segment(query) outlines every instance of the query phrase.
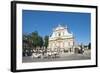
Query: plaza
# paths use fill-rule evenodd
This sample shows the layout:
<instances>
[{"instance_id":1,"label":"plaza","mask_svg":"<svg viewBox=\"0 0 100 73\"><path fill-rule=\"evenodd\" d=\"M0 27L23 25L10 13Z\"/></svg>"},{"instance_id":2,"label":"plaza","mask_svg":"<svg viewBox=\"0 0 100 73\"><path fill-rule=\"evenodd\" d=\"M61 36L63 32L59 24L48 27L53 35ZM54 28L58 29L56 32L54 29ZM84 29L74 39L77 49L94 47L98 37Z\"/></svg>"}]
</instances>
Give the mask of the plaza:
<instances>
[{"instance_id":1,"label":"plaza","mask_svg":"<svg viewBox=\"0 0 100 73\"><path fill-rule=\"evenodd\" d=\"M58 61L67 61L80 60L87 60L91 59L91 50L85 50L83 54L79 54L75 53L77 54L73 53L75 54L71 53L65 53L64 55L64 53L59 56L59 57L51 58L47 57L49 58L35 58L31 56L29 56L23 57L23 63L27 63L36 62L45 62Z\"/></svg>"}]
</instances>

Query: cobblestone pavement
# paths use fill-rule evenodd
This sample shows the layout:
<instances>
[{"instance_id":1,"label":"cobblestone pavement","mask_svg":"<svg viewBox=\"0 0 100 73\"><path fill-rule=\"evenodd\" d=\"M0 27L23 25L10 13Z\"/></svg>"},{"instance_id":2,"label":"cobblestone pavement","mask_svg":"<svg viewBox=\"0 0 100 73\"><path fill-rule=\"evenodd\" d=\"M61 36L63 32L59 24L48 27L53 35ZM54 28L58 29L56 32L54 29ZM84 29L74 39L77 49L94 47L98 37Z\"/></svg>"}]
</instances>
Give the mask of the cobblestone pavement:
<instances>
[{"instance_id":1,"label":"cobblestone pavement","mask_svg":"<svg viewBox=\"0 0 100 73\"><path fill-rule=\"evenodd\" d=\"M82 54L72 54L74 53L61 54L60 57L52 58L32 58L31 56L25 57L23 57L23 61L22 59L23 63L34 62L43 62L56 61L61 61L74 60L84 60L91 59L91 53L88 49L88 51L86 51Z\"/></svg>"}]
</instances>

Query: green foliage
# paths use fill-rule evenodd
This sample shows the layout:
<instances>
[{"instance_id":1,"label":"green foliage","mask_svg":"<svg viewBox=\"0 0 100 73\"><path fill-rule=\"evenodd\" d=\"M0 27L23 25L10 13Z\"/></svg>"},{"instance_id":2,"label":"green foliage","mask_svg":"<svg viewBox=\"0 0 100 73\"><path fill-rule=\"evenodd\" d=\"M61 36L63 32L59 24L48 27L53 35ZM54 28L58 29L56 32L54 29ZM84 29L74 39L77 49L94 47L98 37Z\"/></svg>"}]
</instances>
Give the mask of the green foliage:
<instances>
[{"instance_id":1,"label":"green foliage","mask_svg":"<svg viewBox=\"0 0 100 73\"><path fill-rule=\"evenodd\" d=\"M32 51L31 53L32 49L31 46L32 48L32 43L30 37L30 35L24 34L23 37L23 56L27 56L25 55L30 56L32 55Z\"/></svg>"},{"instance_id":2,"label":"green foliage","mask_svg":"<svg viewBox=\"0 0 100 73\"><path fill-rule=\"evenodd\" d=\"M46 49L48 46L48 42L49 36L45 36L44 41L44 45Z\"/></svg>"},{"instance_id":3,"label":"green foliage","mask_svg":"<svg viewBox=\"0 0 100 73\"><path fill-rule=\"evenodd\" d=\"M31 37L33 47L37 48L36 47L38 46L38 41L39 43L38 38L38 33L36 32L32 32Z\"/></svg>"},{"instance_id":4,"label":"green foliage","mask_svg":"<svg viewBox=\"0 0 100 73\"><path fill-rule=\"evenodd\" d=\"M23 55L24 57L26 53L28 56L32 54L30 53L32 53L33 49L36 50L40 47L41 50L43 47L47 48L48 46L48 42L49 36L45 36L44 39L39 35L37 31L33 32L29 34L23 34Z\"/></svg>"},{"instance_id":5,"label":"green foliage","mask_svg":"<svg viewBox=\"0 0 100 73\"><path fill-rule=\"evenodd\" d=\"M91 43L88 44L88 49L91 49Z\"/></svg>"},{"instance_id":6,"label":"green foliage","mask_svg":"<svg viewBox=\"0 0 100 73\"><path fill-rule=\"evenodd\" d=\"M24 44L26 40L28 44L28 47L29 45L31 49L32 47L36 49L36 47L40 47L40 49L43 45L44 44L43 39L41 36L39 36L37 31L33 32L31 34L27 35L23 35L23 42Z\"/></svg>"},{"instance_id":7,"label":"green foliage","mask_svg":"<svg viewBox=\"0 0 100 73\"><path fill-rule=\"evenodd\" d=\"M44 42L43 43L43 38L40 36L38 36L38 46L41 48L42 47Z\"/></svg>"}]
</instances>

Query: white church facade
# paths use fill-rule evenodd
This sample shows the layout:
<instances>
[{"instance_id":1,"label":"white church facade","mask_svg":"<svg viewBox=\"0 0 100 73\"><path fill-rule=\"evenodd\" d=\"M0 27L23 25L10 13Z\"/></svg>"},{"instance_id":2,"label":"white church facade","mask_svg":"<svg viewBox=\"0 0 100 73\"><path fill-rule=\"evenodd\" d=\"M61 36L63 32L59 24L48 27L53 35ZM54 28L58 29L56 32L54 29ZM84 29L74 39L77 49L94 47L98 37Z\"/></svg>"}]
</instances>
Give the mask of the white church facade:
<instances>
[{"instance_id":1,"label":"white church facade","mask_svg":"<svg viewBox=\"0 0 100 73\"><path fill-rule=\"evenodd\" d=\"M66 27L61 25L58 25L54 30L53 28L53 33L52 34L49 38L49 42L48 49L51 51L63 51L61 52L65 51L69 51L67 52L72 51L72 47L74 46L75 40L74 42L74 37L72 33L70 33L67 26Z\"/></svg>"}]
</instances>

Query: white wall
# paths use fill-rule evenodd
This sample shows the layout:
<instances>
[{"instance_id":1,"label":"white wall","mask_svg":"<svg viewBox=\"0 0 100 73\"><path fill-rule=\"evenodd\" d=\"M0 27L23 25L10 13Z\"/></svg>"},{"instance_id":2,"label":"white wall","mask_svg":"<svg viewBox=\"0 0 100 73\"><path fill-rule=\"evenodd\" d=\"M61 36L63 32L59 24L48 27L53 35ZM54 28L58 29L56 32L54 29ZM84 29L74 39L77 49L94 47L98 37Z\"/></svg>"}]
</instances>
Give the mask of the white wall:
<instances>
[{"instance_id":1,"label":"white wall","mask_svg":"<svg viewBox=\"0 0 100 73\"><path fill-rule=\"evenodd\" d=\"M12 0L0 0L0 73L10 73L10 1ZM53 73L51 72L56 73L99 73L100 71L100 67L99 67L97 68L88 68L74 69L60 70L45 71L39 71L36 73ZM100 8L100 2L99 2L100 0L32 0L35 1L39 1L43 2L41 1L49 2L64 3L68 3L71 4L69 3L78 4L95 5L99 5ZM98 51L100 52L100 48L100 47L99 45ZM99 58L99 62L100 61L100 57ZM100 13L100 9L99 12L97 13ZM99 52L99 56L100 56L100 53ZM100 62L99 64L99 66L100 66ZM98 15L99 16L100 16L100 14ZM98 19L99 20L100 18L98 18ZM99 36L100 38L100 33ZM100 29L99 30L100 32ZM100 44L100 41L99 42Z\"/></svg>"}]
</instances>

